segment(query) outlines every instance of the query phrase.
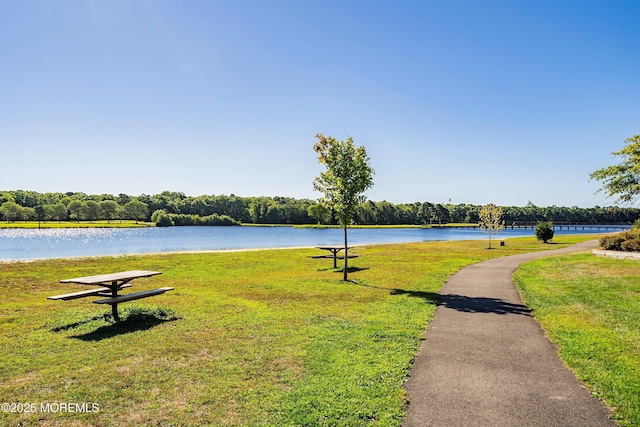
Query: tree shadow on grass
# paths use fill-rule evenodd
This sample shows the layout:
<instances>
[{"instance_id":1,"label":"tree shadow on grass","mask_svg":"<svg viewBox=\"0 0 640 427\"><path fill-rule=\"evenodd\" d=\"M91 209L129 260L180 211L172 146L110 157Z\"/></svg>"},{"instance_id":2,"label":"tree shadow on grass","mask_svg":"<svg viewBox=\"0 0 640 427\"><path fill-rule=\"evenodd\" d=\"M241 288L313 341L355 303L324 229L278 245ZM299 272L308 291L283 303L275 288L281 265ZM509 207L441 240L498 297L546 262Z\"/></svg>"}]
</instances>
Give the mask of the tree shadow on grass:
<instances>
[{"instance_id":1,"label":"tree shadow on grass","mask_svg":"<svg viewBox=\"0 0 640 427\"><path fill-rule=\"evenodd\" d=\"M511 314L531 316L531 309L527 306L523 304L518 304L510 303L498 298L478 297L473 297L449 294L443 294L440 298L437 304L449 308L462 312L473 313L490 313L502 315Z\"/></svg>"},{"instance_id":2,"label":"tree shadow on grass","mask_svg":"<svg viewBox=\"0 0 640 427\"><path fill-rule=\"evenodd\" d=\"M412 297L421 298L427 303L452 309L462 312L471 313L490 313L502 315L513 314L531 316L531 310L528 306L521 304L513 304L497 298L479 297L473 297L451 294L439 294L431 292L409 291L398 289L391 290L391 295L408 295Z\"/></svg>"},{"instance_id":3,"label":"tree shadow on grass","mask_svg":"<svg viewBox=\"0 0 640 427\"><path fill-rule=\"evenodd\" d=\"M121 335L150 329L163 323L181 319L171 309L161 308L132 307L126 311L121 316L121 321L113 323L113 319L111 315L107 314L96 316L74 323L57 327L51 330L54 332L65 331L98 320L103 319L111 323L101 326L90 332L82 334L73 335L69 337L85 341L99 341Z\"/></svg>"},{"instance_id":4,"label":"tree shadow on grass","mask_svg":"<svg viewBox=\"0 0 640 427\"><path fill-rule=\"evenodd\" d=\"M389 291L391 295L406 295L410 297L423 299L425 303L444 307L467 313L490 313L502 315L511 314L531 316L531 309L527 306L523 304L513 304L497 298L479 297L471 297L462 295L450 294L440 294L433 292L418 291L406 290L397 288L393 289L370 285L365 283L349 280L355 285Z\"/></svg>"},{"instance_id":5,"label":"tree shadow on grass","mask_svg":"<svg viewBox=\"0 0 640 427\"><path fill-rule=\"evenodd\" d=\"M426 303L431 304L437 304L438 300L440 296L438 293L431 292L417 291L411 291L400 289L394 289L389 293L392 295L407 295L411 297L423 299Z\"/></svg>"}]
</instances>

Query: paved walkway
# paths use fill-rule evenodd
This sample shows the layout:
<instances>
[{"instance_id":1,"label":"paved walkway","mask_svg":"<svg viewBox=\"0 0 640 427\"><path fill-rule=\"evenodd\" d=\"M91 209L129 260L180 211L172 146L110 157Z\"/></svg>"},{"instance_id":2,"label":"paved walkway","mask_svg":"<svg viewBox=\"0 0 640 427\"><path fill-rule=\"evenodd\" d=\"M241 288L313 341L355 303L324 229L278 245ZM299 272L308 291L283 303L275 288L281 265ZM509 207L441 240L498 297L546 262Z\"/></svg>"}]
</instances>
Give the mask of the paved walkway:
<instances>
[{"instance_id":1,"label":"paved walkway","mask_svg":"<svg viewBox=\"0 0 640 427\"><path fill-rule=\"evenodd\" d=\"M509 426L563 426L595 427L616 426L609 418L609 411L596 399L592 397L560 360L556 351L519 297L512 280L512 276L517 266L523 262L546 256L596 248L597 240L563 249L497 258L466 267L451 277L442 290L435 318L429 326L406 385L410 402L404 426Z\"/></svg>"}]
</instances>

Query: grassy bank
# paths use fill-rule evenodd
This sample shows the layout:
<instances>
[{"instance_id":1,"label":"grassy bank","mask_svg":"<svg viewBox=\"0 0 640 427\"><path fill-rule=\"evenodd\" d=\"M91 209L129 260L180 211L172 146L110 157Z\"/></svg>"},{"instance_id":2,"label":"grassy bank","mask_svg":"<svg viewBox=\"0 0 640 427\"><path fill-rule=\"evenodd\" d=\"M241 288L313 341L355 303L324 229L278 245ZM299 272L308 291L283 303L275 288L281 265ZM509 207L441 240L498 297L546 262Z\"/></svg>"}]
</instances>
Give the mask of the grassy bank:
<instances>
[{"instance_id":1,"label":"grassy bank","mask_svg":"<svg viewBox=\"0 0 640 427\"><path fill-rule=\"evenodd\" d=\"M588 254L544 259L529 263L521 267L516 275L516 280L526 303L532 308L536 319L540 321L551 340L560 347L559 353L564 361L589 388L592 393L614 408L617 421L623 426L640 426L640 262L636 260L618 260L596 257Z\"/></svg>"},{"instance_id":2,"label":"grassy bank","mask_svg":"<svg viewBox=\"0 0 640 427\"><path fill-rule=\"evenodd\" d=\"M309 258L319 252L312 249L246 251L229 253L177 254L40 261L3 264L0 270L0 352L0 402L36 404L36 413L0 412L0 425L116 426L121 425L400 425L405 407L403 384L425 327L434 314L437 294L447 278L461 267L488 258L535 250L556 249L594 236L560 236L556 245L541 245L532 238L510 239L507 246L488 251L483 241L425 243L371 246L357 249L362 256L352 263L351 283L341 281L341 274L331 268L331 260ZM61 279L132 269L160 270L164 274L135 282L133 291L171 285L176 290L138 304L121 304L122 325L113 325L105 315L109 310L91 303L92 298L62 302L46 300L48 296L87 288L57 283ZM97 404L97 413L41 412L40 405L62 402Z\"/></svg>"},{"instance_id":3,"label":"grassy bank","mask_svg":"<svg viewBox=\"0 0 640 427\"><path fill-rule=\"evenodd\" d=\"M44 221L40 222L36 221L0 221L0 229L5 228L27 228L32 229L63 228L121 228L144 227L154 226L153 223L138 222L131 220L113 220L109 221L103 220L98 221Z\"/></svg>"}]
</instances>

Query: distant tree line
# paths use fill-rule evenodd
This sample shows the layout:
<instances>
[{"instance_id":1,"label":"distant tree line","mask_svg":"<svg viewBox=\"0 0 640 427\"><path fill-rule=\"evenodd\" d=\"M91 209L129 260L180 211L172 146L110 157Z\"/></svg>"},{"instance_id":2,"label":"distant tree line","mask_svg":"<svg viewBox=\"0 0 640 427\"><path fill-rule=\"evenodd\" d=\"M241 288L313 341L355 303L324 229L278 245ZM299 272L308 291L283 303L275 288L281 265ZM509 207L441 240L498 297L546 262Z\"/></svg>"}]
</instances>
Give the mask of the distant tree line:
<instances>
[{"instance_id":1,"label":"distant tree line","mask_svg":"<svg viewBox=\"0 0 640 427\"><path fill-rule=\"evenodd\" d=\"M0 191L0 219L7 221L31 220L54 221L84 221L125 219L143 221L162 218L166 225L231 225L241 223L270 224L337 224L332 212L314 200L285 197L241 197L233 195L217 195L187 196L183 193L166 191L159 194L132 196L124 194L114 195L107 194L91 195L76 192L60 193L40 193L22 190ZM426 202L395 204L385 201L376 202L368 201L359 206L354 217L354 223L366 225L385 225L465 223L478 223L481 206L468 204L442 204ZM525 207L506 206L502 207L506 226L520 222L611 223L633 224L640 216L640 208L604 207L583 208L577 207L540 207L529 202Z\"/></svg>"}]
</instances>

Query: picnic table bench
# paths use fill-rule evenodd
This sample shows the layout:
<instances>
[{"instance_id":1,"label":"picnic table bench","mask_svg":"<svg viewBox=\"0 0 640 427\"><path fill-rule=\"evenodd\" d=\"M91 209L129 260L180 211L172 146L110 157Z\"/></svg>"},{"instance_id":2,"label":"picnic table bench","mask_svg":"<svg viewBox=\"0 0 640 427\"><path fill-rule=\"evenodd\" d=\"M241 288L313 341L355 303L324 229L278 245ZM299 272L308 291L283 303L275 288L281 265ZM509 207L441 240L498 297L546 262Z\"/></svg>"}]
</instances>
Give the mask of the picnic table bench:
<instances>
[{"instance_id":1,"label":"picnic table bench","mask_svg":"<svg viewBox=\"0 0 640 427\"><path fill-rule=\"evenodd\" d=\"M71 293L47 297L47 299L54 300L68 300L80 298L97 295L100 296L107 296L111 295L111 289L106 287L99 288ZM120 289L125 288L133 286L129 284L124 284Z\"/></svg>"},{"instance_id":2,"label":"picnic table bench","mask_svg":"<svg viewBox=\"0 0 640 427\"><path fill-rule=\"evenodd\" d=\"M160 288L136 293L132 294L120 295L106 299L94 301L94 303L99 304L108 304L112 305L124 302L148 297L158 295L170 290L175 289L171 287L164 287Z\"/></svg>"},{"instance_id":3,"label":"picnic table bench","mask_svg":"<svg viewBox=\"0 0 640 427\"><path fill-rule=\"evenodd\" d=\"M48 297L48 299L55 300L69 300L93 296L102 296L110 298L93 301L97 304L107 304L112 306L112 312L115 322L120 320L117 308L118 303L159 295L174 289L171 287L165 287L129 294L117 294L121 290L133 286L128 283L137 278L145 278L161 274L161 272L141 270L128 271L106 274L61 280L60 283L71 283L94 286L100 286L99 288Z\"/></svg>"},{"instance_id":4,"label":"picnic table bench","mask_svg":"<svg viewBox=\"0 0 640 427\"><path fill-rule=\"evenodd\" d=\"M324 258L333 259L334 263L333 268L337 268L337 259L344 259L344 255L338 255L339 252L346 248L343 246L316 246L317 249L325 250L330 252L330 254L314 255L310 257L316 259L320 258ZM347 259L356 258L360 256L357 254L349 254L348 252ZM347 246L347 249L351 249L352 247Z\"/></svg>"}]
</instances>

